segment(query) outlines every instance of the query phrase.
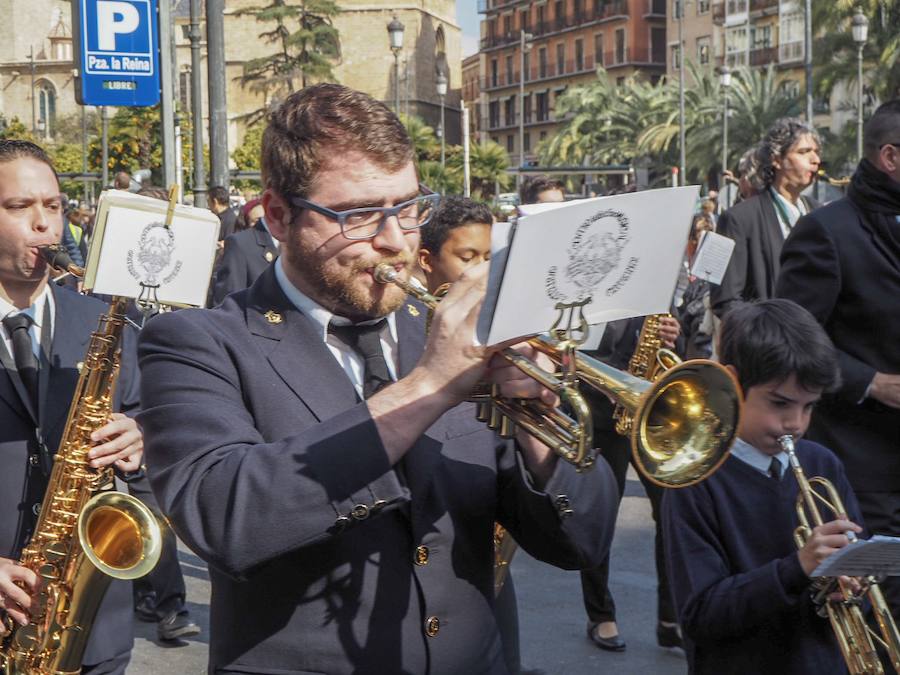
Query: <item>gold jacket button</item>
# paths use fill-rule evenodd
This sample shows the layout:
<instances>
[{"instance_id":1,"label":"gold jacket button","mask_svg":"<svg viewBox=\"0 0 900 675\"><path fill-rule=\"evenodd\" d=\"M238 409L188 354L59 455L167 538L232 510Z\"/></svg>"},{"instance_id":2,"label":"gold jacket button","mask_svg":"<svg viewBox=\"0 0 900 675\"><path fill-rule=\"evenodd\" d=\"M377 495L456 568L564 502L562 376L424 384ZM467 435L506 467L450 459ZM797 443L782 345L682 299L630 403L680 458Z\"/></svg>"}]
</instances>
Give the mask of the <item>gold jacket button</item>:
<instances>
[{"instance_id":1,"label":"gold jacket button","mask_svg":"<svg viewBox=\"0 0 900 675\"><path fill-rule=\"evenodd\" d=\"M414 560L416 565L423 566L427 564L429 559L429 551L428 547L424 546L418 546L415 551L415 558Z\"/></svg>"},{"instance_id":2,"label":"gold jacket button","mask_svg":"<svg viewBox=\"0 0 900 675\"><path fill-rule=\"evenodd\" d=\"M428 637L434 637L438 634L440 627L440 622L437 616L431 616L426 620L425 627L425 631Z\"/></svg>"},{"instance_id":3,"label":"gold jacket button","mask_svg":"<svg viewBox=\"0 0 900 675\"><path fill-rule=\"evenodd\" d=\"M352 517L357 520L363 520L367 518L369 514L369 507L363 504L359 504L354 506L351 512Z\"/></svg>"}]
</instances>

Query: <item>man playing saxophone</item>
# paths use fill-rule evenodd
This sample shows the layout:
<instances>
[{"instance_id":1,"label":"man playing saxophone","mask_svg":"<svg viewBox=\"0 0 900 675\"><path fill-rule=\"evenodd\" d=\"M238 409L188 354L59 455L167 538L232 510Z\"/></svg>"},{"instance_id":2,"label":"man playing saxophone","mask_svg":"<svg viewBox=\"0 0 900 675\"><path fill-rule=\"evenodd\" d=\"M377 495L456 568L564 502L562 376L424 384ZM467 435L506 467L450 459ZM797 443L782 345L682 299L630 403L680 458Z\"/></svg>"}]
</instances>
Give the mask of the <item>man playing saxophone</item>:
<instances>
[{"instance_id":1,"label":"man playing saxophone","mask_svg":"<svg viewBox=\"0 0 900 675\"><path fill-rule=\"evenodd\" d=\"M18 564L19 554L33 534L57 448L89 340L105 304L48 283L49 269L37 252L38 247L59 242L63 226L60 187L50 159L40 147L26 141L0 140L0 333L3 343L0 353L0 554L0 604L9 621L25 625L39 589L36 574ZM124 674L133 642L130 584L114 581L106 594L83 657L83 673ZM124 475L140 469L143 444L141 432L132 418L118 412L91 437L97 444L90 452L90 465L96 467L113 465ZM119 410L127 411L137 406L137 382L133 350L123 352L122 374L118 388Z\"/></svg>"},{"instance_id":2,"label":"man playing saxophone","mask_svg":"<svg viewBox=\"0 0 900 675\"><path fill-rule=\"evenodd\" d=\"M762 673L846 673L842 654L828 621L819 616L810 575L821 561L850 542L846 532L861 533L859 508L840 461L825 447L800 438L808 427L812 410L822 393L835 387L839 381L837 353L823 329L807 311L787 300L776 299L740 305L731 310L723 322L719 347L722 364L733 371L744 389L745 398L738 438L725 465L707 481L684 489L667 491L662 504L666 554L691 674ZM796 455L808 476L823 476L832 482L848 512L814 528L799 551L793 535L799 520L794 506L799 488L779 439L785 435L796 440Z\"/></svg>"}]
</instances>

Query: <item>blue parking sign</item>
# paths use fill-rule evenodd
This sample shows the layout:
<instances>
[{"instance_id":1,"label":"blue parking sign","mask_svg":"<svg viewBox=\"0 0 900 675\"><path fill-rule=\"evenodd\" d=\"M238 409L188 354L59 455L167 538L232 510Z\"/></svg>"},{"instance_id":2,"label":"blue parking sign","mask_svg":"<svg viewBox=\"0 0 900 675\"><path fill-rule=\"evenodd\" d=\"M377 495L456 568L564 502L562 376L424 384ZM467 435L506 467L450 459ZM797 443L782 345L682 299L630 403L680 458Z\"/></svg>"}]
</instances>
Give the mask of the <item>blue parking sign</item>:
<instances>
[{"instance_id":1,"label":"blue parking sign","mask_svg":"<svg viewBox=\"0 0 900 675\"><path fill-rule=\"evenodd\" d=\"M76 98L79 103L100 106L148 106L158 104L160 95L157 14L156 0L78 0L73 5L74 10L73 23L76 28L76 60L79 71L79 85L76 89Z\"/></svg>"}]
</instances>

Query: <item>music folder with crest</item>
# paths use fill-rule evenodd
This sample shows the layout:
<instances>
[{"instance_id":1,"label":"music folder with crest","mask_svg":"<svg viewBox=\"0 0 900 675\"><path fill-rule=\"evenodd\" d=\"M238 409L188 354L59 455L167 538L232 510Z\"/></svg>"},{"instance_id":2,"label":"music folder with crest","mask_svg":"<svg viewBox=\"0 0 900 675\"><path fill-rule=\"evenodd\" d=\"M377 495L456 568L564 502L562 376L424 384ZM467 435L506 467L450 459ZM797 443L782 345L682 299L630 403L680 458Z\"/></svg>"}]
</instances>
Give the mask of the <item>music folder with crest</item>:
<instances>
[{"instance_id":1,"label":"music folder with crest","mask_svg":"<svg viewBox=\"0 0 900 675\"><path fill-rule=\"evenodd\" d=\"M205 305L215 257L220 223L218 217L209 210L180 204L175 206L168 224L169 202L118 190L107 190L101 194L85 270L84 289L93 293L134 298L152 297L161 304L177 307L201 307Z\"/></svg>"},{"instance_id":2,"label":"music folder with crest","mask_svg":"<svg viewBox=\"0 0 900 675\"><path fill-rule=\"evenodd\" d=\"M493 345L547 331L559 314L559 305L577 304L591 299L581 310L591 326L619 319L668 312L682 263L700 187L692 186L644 191L561 203L525 206L516 224L495 223L492 229L492 257L486 296L478 322L477 339L482 344Z\"/></svg>"}]
</instances>

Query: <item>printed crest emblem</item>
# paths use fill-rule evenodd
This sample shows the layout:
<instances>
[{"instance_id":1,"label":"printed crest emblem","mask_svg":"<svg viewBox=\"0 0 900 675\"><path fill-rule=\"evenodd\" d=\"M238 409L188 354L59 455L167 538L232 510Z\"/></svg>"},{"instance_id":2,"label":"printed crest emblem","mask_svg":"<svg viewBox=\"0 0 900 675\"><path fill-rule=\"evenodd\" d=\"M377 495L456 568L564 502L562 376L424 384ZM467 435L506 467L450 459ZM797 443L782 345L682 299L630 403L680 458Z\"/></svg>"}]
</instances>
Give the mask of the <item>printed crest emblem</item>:
<instances>
[{"instance_id":1,"label":"printed crest emblem","mask_svg":"<svg viewBox=\"0 0 900 675\"><path fill-rule=\"evenodd\" d=\"M268 310L264 315L265 319L271 324L279 324L283 322L283 315L273 310Z\"/></svg>"},{"instance_id":2,"label":"printed crest emblem","mask_svg":"<svg viewBox=\"0 0 900 675\"><path fill-rule=\"evenodd\" d=\"M275 256L274 255L271 251L266 251L264 257L267 262L271 262L273 261Z\"/></svg>"},{"instance_id":3,"label":"printed crest emblem","mask_svg":"<svg viewBox=\"0 0 900 675\"><path fill-rule=\"evenodd\" d=\"M418 317L420 314L420 310L419 312L418 308L411 304L407 304L407 309L409 314L414 317Z\"/></svg>"},{"instance_id":4,"label":"printed crest emblem","mask_svg":"<svg viewBox=\"0 0 900 675\"><path fill-rule=\"evenodd\" d=\"M552 300L569 303L582 301L593 296L604 281L612 272L622 269L624 250L629 241L629 220L623 212L612 210L605 210L590 217L576 231L567 251L568 262L564 265L549 268L545 284L547 294ZM631 275L638 262L638 258L630 258L617 282L605 290L606 295L613 295L620 290Z\"/></svg>"},{"instance_id":5,"label":"printed crest emblem","mask_svg":"<svg viewBox=\"0 0 900 675\"><path fill-rule=\"evenodd\" d=\"M161 222L153 222L144 227L139 238L137 249L130 249L127 254L127 268L130 274L144 286L156 287L171 282L181 271L183 263L179 260L173 260L175 248L175 233Z\"/></svg>"}]
</instances>

